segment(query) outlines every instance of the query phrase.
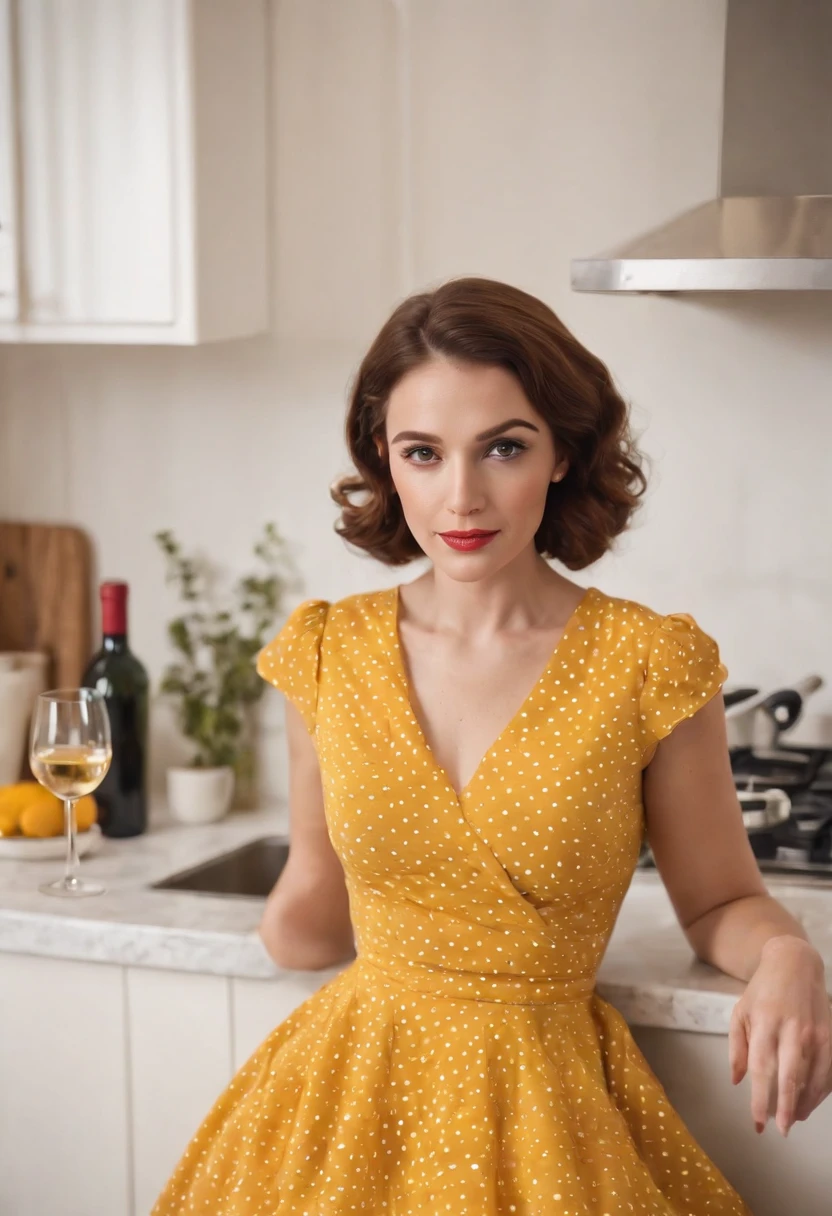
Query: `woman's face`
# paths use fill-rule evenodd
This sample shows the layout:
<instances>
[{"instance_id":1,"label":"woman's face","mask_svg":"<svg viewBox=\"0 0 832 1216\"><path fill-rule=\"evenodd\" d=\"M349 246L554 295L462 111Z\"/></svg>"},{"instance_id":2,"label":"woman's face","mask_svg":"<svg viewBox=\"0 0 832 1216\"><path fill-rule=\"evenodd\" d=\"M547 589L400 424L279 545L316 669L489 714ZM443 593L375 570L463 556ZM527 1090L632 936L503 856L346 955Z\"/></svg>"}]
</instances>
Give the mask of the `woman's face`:
<instances>
[{"instance_id":1,"label":"woman's face","mask_svg":"<svg viewBox=\"0 0 832 1216\"><path fill-rule=\"evenodd\" d=\"M504 368L438 358L409 372L397 383L389 398L385 429L390 472L408 526L427 556L457 578L469 573L476 577L510 562L533 543L544 513L548 486L565 474L568 462L557 453L547 422L533 409L516 378ZM442 532L475 530L497 531L491 542L477 549L457 550L442 539Z\"/></svg>"}]
</instances>

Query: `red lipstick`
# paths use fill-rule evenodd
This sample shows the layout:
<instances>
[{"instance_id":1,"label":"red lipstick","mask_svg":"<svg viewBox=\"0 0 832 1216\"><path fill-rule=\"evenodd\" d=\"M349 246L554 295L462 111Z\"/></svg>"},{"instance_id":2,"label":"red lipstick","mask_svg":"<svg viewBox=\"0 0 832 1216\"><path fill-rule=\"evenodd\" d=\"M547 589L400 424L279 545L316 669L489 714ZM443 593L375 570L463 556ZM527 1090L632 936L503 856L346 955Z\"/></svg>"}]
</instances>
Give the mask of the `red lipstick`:
<instances>
[{"instance_id":1,"label":"red lipstick","mask_svg":"<svg viewBox=\"0 0 832 1216\"><path fill-rule=\"evenodd\" d=\"M439 534L449 547L459 551L468 551L482 548L497 534L497 530L489 531L479 529L464 531L453 530Z\"/></svg>"}]
</instances>

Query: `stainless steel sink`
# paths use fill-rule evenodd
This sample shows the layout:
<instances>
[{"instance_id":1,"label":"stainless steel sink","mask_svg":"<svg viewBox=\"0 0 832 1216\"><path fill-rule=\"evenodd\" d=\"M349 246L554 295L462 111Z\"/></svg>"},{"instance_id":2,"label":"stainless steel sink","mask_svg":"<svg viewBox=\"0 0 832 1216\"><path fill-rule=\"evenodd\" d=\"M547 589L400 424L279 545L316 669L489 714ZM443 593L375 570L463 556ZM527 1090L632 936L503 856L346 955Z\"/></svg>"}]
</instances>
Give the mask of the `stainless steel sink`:
<instances>
[{"instance_id":1,"label":"stainless steel sink","mask_svg":"<svg viewBox=\"0 0 832 1216\"><path fill-rule=\"evenodd\" d=\"M275 835L257 839L152 884L155 889L184 890L241 897L266 897L270 892L288 859L289 837Z\"/></svg>"}]
</instances>

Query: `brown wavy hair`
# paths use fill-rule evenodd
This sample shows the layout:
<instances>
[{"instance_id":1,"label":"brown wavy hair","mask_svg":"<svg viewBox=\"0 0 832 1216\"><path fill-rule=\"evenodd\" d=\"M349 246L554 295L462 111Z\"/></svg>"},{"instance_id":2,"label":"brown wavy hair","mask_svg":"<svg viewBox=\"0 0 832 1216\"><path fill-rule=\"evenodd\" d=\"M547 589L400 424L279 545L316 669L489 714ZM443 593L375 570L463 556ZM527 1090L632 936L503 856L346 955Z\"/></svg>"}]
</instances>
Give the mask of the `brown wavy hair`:
<instances>
[{"instance_id":1,"label":"brown wavy hair","mask_svg":"<svg viewBox=\"0 0 832 1216\"><path fill-rule=\"evenodd\" d=\"M385 433L386 408L392 389L407 372L438 357L503 367L517 378L529 402L548 424L558 451L570 460L564 479L550 483L543 518L534 539L537 552L576 571L598 560L627 526L647 483L641 467L645 458L636 447L629 430L628 409L604 363L584 347L545 303L515 287L485 278L467 277L450 280L432 291L413 294L397 306L367 351L352 386L345 428L346 442L358 475L345 476L331 485L331 497L343 509L334 530L345 540L388 565L401 565L425 555L406 523L389 471ZM367 495L359 504L350 500L353 494Z\"/></svg>"}]
</instances>

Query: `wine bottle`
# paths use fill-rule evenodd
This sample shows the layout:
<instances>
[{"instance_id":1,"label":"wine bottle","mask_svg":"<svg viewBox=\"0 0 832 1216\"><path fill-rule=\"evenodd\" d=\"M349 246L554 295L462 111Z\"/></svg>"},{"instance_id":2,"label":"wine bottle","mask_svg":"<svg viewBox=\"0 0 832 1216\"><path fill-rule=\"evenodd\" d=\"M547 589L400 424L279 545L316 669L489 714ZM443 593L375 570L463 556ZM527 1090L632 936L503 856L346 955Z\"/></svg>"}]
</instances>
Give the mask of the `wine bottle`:
<instances>
[{"instance_id":1,"label":"wine bottle","mask_svg":"<svg viewBox=\"0 0 832 1216\"><path fill-rule=\"evenodd\" d=\"M120 580L101 583L102 643L100 650L91 658L81 683L100 692L105 699L110 721L112 744L112 761L108 771L94 795L99 806L99 823L104 835L111 837L132 837L145 832L147 824L147 750L149 683L146 669L128 647L127 611L128 585Z\"/></svg>"}]
</instances>

